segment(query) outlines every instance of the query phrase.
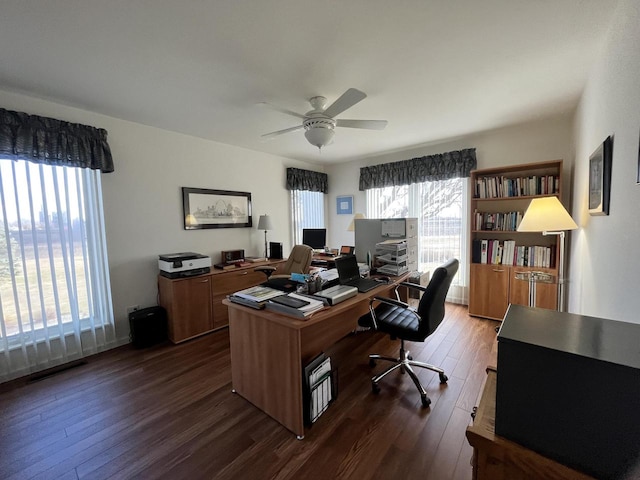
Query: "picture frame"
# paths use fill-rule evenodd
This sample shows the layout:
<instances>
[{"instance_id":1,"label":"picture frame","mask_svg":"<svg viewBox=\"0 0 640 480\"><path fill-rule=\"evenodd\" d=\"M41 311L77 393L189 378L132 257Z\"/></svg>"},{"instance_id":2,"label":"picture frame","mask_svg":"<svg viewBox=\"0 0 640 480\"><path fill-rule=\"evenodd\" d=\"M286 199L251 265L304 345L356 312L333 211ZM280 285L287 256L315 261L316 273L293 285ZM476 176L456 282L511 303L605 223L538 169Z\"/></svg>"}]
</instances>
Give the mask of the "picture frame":
<instances>
[{"instance_id":1,"label":"picture frame","mask_svg":"<svg viewBox=\"0 0 640 480\"><path fill-rule=\"evenodd\" d=\"M220 228L235 228L252 227L252 214L251 193L245 192L186 187L182 187L184 230L190 230Z\"/></svg>"},{"instance_id":2,"label":"picture frame","mask_svg":"<svg viewBox=\"0 0 640 480\"><path fill-rule=\"evenodd\" d=\"M610 135L592 154L589 158L589 178L588 209L590 215L609 215L610 202L611 177L613 140Z\"/></svg>"},{"instance_id":3,"label":"picture frame","mask_svg":"<svg viewBox=\"0 0 640 480\"><path fill-rule=\"evenodd\" d=\"M353 214L353 196L337 196L336 200L337 214L342 215Z\"/></svg>"},{"instance_id":4,"label":"picture frame","mask_svg":"<svg viewBox=\"0 0 640 480\"><path fill-rule=\"evenodd\" d=\"M638 152L638 163L637 178L636 183L639 184L640 184L640 136L639 134Z\"/></svg>"}]
</instances>

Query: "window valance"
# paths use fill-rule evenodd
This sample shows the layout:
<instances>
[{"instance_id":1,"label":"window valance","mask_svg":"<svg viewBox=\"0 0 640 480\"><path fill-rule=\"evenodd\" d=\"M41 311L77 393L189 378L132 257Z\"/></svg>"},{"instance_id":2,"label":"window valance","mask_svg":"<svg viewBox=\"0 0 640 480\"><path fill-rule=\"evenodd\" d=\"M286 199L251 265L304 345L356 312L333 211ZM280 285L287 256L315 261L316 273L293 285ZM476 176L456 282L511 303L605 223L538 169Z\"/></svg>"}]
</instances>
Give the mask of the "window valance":
<instances>
[{"instance_id":1,"label":"window valance","mask_svg":"<svg viewBox=\"0 0 640 480\"><path fill-rule=\"evenodd\" d=\"M0 108L0 155L15 160L23 160L55 166L70 166L100 170L105 173L114 171L114 167L110 148L107 142L107 130L63 121L56 119L7 110Z\"/></svg>"},{"instance_id":2,"label":"window valance","mask_svg":"<svg viewBox=\"0 0 640 480\"><path fill-rule=\"evenodd\" d=\"M286 186L287 190L298 190L320 192L327 194L328 190L328 175L324 173L294 168L286 168L287 179L286 180Z\"/></svg>"},{"instance_id":3,"label":"window valance","mask_svg":"<svg viewBox=\"0 0 640 480\"><path fill-rule=\"evenodd\" d=\"M469 177L471 172L476 166L475 148L432 155L360 168L359 190L362 191L367 189L406 185L428 181L436 181L456 178Z\"/></svg>"}]
</instances>

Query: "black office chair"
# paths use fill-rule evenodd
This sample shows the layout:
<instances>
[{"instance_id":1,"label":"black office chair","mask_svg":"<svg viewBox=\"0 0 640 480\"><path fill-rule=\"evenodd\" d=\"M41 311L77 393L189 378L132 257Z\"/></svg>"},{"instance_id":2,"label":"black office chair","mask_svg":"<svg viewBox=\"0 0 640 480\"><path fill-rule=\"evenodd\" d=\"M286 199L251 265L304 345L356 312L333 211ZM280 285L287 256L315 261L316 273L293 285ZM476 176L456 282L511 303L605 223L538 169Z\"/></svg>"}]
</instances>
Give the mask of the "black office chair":
<instances>
[{"instance_id":1,"label":"black office chair","mask_svg":"<svg viewBox=\"0 0 640 480\"><path fill-rule=\"evenodd\" d=\"M398 285L423 291L423 295L416 310L400 300L396 287L396 294L397 300L375 296L370 303L370 313L360 318L358 322L361 327L370 327L376 330L387 333L394 339L399 338L401 342L399 357L394 358L376 354L369 355L370 366L375 366L377 360L391 361L393 365L383 372L372 378L372 391L377 394L380 390L378 382L389 373L399 368L402 373L407 372L420 392L423 407L428 407L431 402L412 367L421 367L437 372L441 383L446 383L448 378L441 368L422 362L414 361L409 352L405 350L404 341L422 342L435 331L444 318L445 310L444 302L453 278L457 272L459 264L458 259L451 259L434 271L429 283L426 287L408 282L403 282Z\"/></svg>"}]
</instances>

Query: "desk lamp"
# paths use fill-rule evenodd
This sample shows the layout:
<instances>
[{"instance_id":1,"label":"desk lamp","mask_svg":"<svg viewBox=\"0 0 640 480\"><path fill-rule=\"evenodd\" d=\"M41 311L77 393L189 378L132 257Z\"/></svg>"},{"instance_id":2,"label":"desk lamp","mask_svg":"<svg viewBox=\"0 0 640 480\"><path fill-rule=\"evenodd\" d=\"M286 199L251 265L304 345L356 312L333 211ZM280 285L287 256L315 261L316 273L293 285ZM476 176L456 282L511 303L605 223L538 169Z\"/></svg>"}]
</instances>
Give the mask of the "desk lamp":
<instances>
[{"instance_id":1,"label":"desk lamp","mask_svg":"<svg viewBox=\"0 0 640 480\"><path fill-rule=\"evenodd\" d=\"M543 235L558 235L560 243L558 278L558 311L563 311L564 307L564 281L565 231L577 229L577 225L556 196L549 196L551 197L538 198L532 200L527 209L520 224L516 230L520 232L542 232Z\"/></svg>"},{"instance_id":2,"label":"desk lamp","mask_svg":"<svg viewBox=\"0 0 640 480\"><path fill-rule=\"evenodd\" d=\"M264 242L265 242L264 246L265 258L268 258L267 243L267 231L273 229L273 225L271 219L268 215L260 215L258 223L258 227L257 225L258 230L264 230L264 235L265 237Z\"/></svg>"}]
</instances>

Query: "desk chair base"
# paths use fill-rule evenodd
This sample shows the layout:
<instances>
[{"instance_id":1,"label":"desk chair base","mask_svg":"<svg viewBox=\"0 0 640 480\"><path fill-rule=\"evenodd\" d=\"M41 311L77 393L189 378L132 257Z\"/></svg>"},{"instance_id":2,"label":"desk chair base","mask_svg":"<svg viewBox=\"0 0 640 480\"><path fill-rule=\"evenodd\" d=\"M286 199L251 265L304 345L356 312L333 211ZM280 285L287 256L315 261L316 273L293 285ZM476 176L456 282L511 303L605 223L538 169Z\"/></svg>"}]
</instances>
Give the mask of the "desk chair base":
<instances>
[{"instance_id":1,"label":"desk chair base","mask_svg":"<svg viewBox=\"0 0 640 480\"><path fill-rule=\"evenodd\" d=\"M413 369L412 366L419 367L431 370L439 374L440 383L443 384L447 382L448 378L442 369L433 365L422 362L414 361L409 352L404 349L404 340L401 340L401 345L399 358L388 357L377 354L373 354L369 355L369 365L373 368L378 360L382 360L391 362L395 365L393 365L378 375L372 378L372 391L375 395L380 392L380 388L378 382L388 374L395 370L399 369L403 375L406 371L411 378L420 393L422 405L425 408L429 406L431 402Z\"/></svg>"}]
</instances>

